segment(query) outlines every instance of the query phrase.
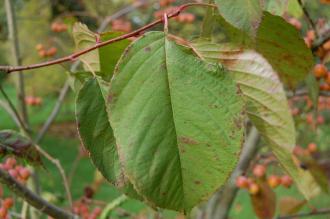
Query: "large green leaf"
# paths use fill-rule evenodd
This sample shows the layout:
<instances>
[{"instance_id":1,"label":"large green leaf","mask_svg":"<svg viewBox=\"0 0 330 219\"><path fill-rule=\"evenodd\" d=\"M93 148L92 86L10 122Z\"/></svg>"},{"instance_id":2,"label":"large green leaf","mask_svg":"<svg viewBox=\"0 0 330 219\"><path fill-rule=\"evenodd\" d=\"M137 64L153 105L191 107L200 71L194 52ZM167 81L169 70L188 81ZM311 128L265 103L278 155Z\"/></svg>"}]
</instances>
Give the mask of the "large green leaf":
<instances>
[{"instance_id":1,"label":"large green leaf","mask_svg":"<svg viewBox=\"0 0 330 219\"><path fill-rule=\"evenodd\" d=\"M260 0L230 0L232 1L224 0L215 0L215 2L218 6L219 11L226 21L235 27L244 31L251 35L255 35L257 29L261 21L262 17L262 8L260 4Z\"/></svg>"},{"instance_id":2,"label":"large green leaf","mask_svg":"<svg viewBox=\"0 0 330 219\"><path fill-rule=\"evenodd\" d=\"M256 50L264 56L278 74L283 81L289 84L290 87L294 88L299 81L303 80L310 71L313 65L313 57L310 49L306 45L297 30L291 25L285 21L282 17L273 15L267 12L264 12L264 16L257 33Z\"/></svg>"},{"instance_id":3,"label":"large green leaf","mask_svg":"<svg viewBox=\"0 0 330 219\"><path fill-rule=\"evenodd\" d=\"M113 128L120 157L126 174L136 189L150 203L160 207L187 212L199 202L206 199L222 185L224 184L237 162L243 139L244 120L243 105L240 94L233 80L219 65L205 63L192 55L191 51L184 48L167 39L163 32L149 32L131 45L119 62L111 83L109 97L110 111L110 123Z\"/></svg>"},{"instance_id":4,"label":"large green leaf","mask_svg":"<svg viewBox=\"0 0 330 219\"><path fill-rule=\"evenodd\" d=\"M291 154L295 145L295 132L294 123L288 105L284 89L276 73L265 59L259 54L252 50L242 50L232 45L224 44L217 44L205 42L201 42L193 45L200 55L209 60L215 62L220 62L230 70L241 89L247 104L247 112L251 120L270 145L274 154L283 166L296 182L300 191L304 194L307 199L319 194L320 188L308 170L306 171L299 167L299 161Z\"/></svg>"},{"instance_id":5,"label":"large green leaf","mask_svg":"<svg viewBox=\"0 0 330 219\"><path fill-rule=\"evenodd\" d=\"M119 160L112 129L109 122L108 118L105 98L106 96L107 84L100 79L92 78L84 83L77 96L76 103L76 116L78 129L80 136L80 138L84 146L88 150L94 164L106 179L133 198L139 198L132 186L126 178L122 170Z\"/></svg>"}]
</instances>

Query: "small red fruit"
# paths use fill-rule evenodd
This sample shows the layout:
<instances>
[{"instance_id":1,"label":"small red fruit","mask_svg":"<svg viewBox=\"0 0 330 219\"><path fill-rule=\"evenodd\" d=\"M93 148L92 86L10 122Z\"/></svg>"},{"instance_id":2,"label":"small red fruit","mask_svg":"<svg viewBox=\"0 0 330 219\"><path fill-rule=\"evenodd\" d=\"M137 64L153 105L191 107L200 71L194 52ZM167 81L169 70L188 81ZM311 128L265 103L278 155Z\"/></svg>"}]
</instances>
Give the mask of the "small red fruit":
<instances>
[{"instance_id":1,"label":"small red fruit","mask_svg":"<svg viewBox=\"0 0 330 219\"><path fill-rule=\"evenodd\" d=\"M313 71L316 78L321 78L326 76L327 74L327 69L325 65L321 64L316 64L314 67Z\"/></svg>"},{"instance_id":2,"label":"small red fruit","mask_svg":"<svg viewBox=\"0 0 330 219\"><path fill-rule=\"evenodd\" d=\"M239 188L248 188L249 186L249 182L247 178L248 177L243 176L239 176L238 178L237 176L236 182L236 186Z\"/></svg>"},{"instance_id":3,"label":"small red fruit","mask_svg":"<svg viewBox=\"0 0 330 219\"><path fill-rule=\"evenodd\" d=\"M45 47L41 44L37 44L35 48L36 48L37 51L43 50L44 48Z\"/></svg>"},{"instance_id":4,"label":"small red fruit","mask_svg":"<svg viewBox=\"0 0 330 219\"><path fill-rule=\"evenodd\" d=\"M323 49L328 51L329 49L330 51L330 40L329 40L323 44Z\"/></svg>"},{"instance_id":5,"label":"small red fruit","mask_svg":"<svg viewBox=\"0 0 330 219\"><path fill-rule=\"evenodd\" d=\"M293 182L290 176L286 175L283 175L281 178L281 183L284 187L289 188L292 184Z\"/></svg>"},{"instance_id":6,"label":"small red fruit","mask_svg":"<svg viewBox=\"0 0 330 219\"><path fill-rule=\"evenodd\" d=\"M311 153L313 153L317 152L317 145L315 143L312 143L308 144L307 150Z\"/></svg>"},{"instance_id":7,"label":"small red fruit","mask_svg":"<svg viewBox=\"0 0 330 219\"><path fill-rule=\"evenodd\" d=\"M272 188L275 188L281 184L281 180L278 176L274 175L272 175L268 177L267 181L268 185Z\"/></svg>"},{"instance_id":8,"label":"small red fruit","mask_svg":"<svg viewBox=\"0 0 330 219\"><path fill-rule=\"evenodd\" d=\"M14 167L16 164L17 163L15 158L10 157L6 159L5 164L9 166L7 167L13 168L14 168Z\"/></svg>"},{"instance_id":9,"label":"small red fruit","mask_svg":"<svg viewBox=\"0 0 330 219\"><path fill-rule=\"evenodd\" d=\"M317 118L317 124L320 125L324 124L324 117L322 115L318 115Z\"/></svg>"},{"instance_id":10,"label":"small red fruit","mask_svg":"<svg viewBox=\"0 0 330 219\"><path fill-rule=\"evenodd\" d=\"M251 183L249 186L249 190L250 194L255 195L259 192L260 189L257 183Z\"/></svg>"},{"instance_id":11,"label":"small red fruit","mask_svg":"<svg viewBox=\"0 0 330 219\"><path fill-rule=\"evenodd\" d=\"M2 205L4 208L9 209L14 205L14 201L13 198L9 197L9 198L4 199Z\"/></svg>"},{"instance_id":12,"label":"small red fruit","mask_svg":"<svg viewBox=\"0 0 330 219\"><path fill-rule=\"evenodd\" d=\"M40 57L44 58L48 55L47 54L46 50L40 50L38 53Z\"/></svg>"},{"instance_id":13,"label":"small red fruit","mask_svg":"<svg viewBox=\"0 0 330 219\"><path fill-rule=\"evenodd\" d=\"M287 21L292 25L293 25L296 29L301 30L302 26L301 22L297 19L295 18L291 18Z\"/></svg>"},{"instance_id":14,"label":"small red fruit","mask_svg":"<svg viewBox=\"0 0 330 219\"><path fill-rule=\"evenodd\" d=\"M0 217L1 219L5 219L7 217L8 211L5 207L1 207L0 210Z\"/></svg>"},{"instance_id":15,"label":"small red fruit","mask_svg":"<svg viewBox=\"0 0 330 219\"><path fill-rule=\"evenodd\" d=\"M312 41L316 40L315 39L315 31L311 30L309 30L308 32L307 30L306 37Z\"/></svg>"},{"instance_id":16,"label":"small red fruit","mask_svg":"<svg viewBox=\"0 0 330 219\"><path fill-rule=\"evenodd\" d=\"M266 167L263 165L257 164L259 165L256 165L253 169L253 174L257 177L263 177L265 175L266 171Z\"/></svg>"},{"instance_id":17,"label":"small red fruit","mask_svg":"<svg viewBox=\"0 0 330 219\"><path fill-rule=\"evenodd\" d=\"M24 180L27 180L30 176L31 173L30 172L28 169L23 167L23 168L20 169L19 172L20 177Z\"/></svg>"},{"instance_id":18,"label":"small red fruit","mask_svg":"<svg viewBox=\"0 0 330 219\"><path fill-rule=\"evenodd\" d=\"M51 47L51 48L47 50L46 55L50 57L54 56L57 52L57 48L55 47Z\"/></svg>"}]
</instances>

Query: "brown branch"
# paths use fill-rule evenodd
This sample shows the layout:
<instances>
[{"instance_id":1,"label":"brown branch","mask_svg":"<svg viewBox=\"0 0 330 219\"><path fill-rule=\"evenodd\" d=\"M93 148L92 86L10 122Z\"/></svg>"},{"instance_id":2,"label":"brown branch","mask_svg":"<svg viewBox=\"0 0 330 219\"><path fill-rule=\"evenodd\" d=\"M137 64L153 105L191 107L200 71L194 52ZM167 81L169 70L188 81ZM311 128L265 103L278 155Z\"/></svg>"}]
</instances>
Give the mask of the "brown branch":
<instances>
[{"instance_id":1,"label":"brown branch","mask_svg":"<svg viewBox=\"0 0 330 219\"><path fill-rule=\"evenodd\" d=\"M31 205L40 211L54 218L70 219L77 218L79 218L78 217L71 214L71 213L67 212L60 208L46 201L36 194L23 185L18 182L12 177L4 170L0 168L0 182L3 184L7 185L8 188Z\"/></svg>"},{"instance_id":2,"label":"brown branch","mask_svg":"<svg viewBox=\"0 0 330 219\"><path fill-rule=\"evenodd\" d=\"M66 193L69 204L72 210L73 204L71 193L69 186L68 180L64 170L59 160L54 158L39 146L38 145L34 145L37 150L38 151L46 158L56 166L62 178L62 179Z\"/></svg>"},{"instance_id":3,"label":"brown branch","mask_svg":"<svg viewBox=\"0 0 330 219\"><path fill-rule=\"evenodd\" d=\"M318 37L318 32L316 27L315 24L311 18L311 17L303 2L301 1L303 0L298 0L298 2L300 6L303 11L305 17L310 25L314 31L316 36Z\"/></svg>"},{"instance_id":4,"label":"brown branch","mask_svg":"<svg viewBox=\"0 0 330 219\"><path fill-rule=\"evenodd\" d=\"M13 7L13 2L10 0L6 0L5 3L6 10L7 24L8 28L9 38L11 42L11 46L12 54L14 59L15 65L21 65L21 58L18 37L16 21L15 15L15 11ZM24 127L29 127L28 122L28 116L27 109L25 101L25 94L24 75L20 71L17 78L17 93L18 103L22 116L22 120L25 124Z\"/></svg>"},{"instance_id":5,"label":"brown branch","mask_svg":"<svg viewBox=\"0 0 330 219\"><path fill-rule=\"evenodd\" d=\"M161 23L163 23L164 19L165 18L161 18L138 29L134 31L120 36L100 43L98 43L91 47L64 57L57 59L41 63L24 66L0 66L0 70L4 71L8 74L12 72L21 71L40 68L53 65L59 64L65 62L71 61L75 61L78 57L96 49L128 38L140 35L143 32ZM178 7L178 9L174 12L168 15L169 19L177 16L184 10L189 7L194 6L199 6L216 7L216 5L203 3L188 3Z\"/></svg>"},{"instance_id":6,"label":"brown branch","mask_svg":"<svg viewBox=\"0 0 330 219\"><path fill-rule=\"evenodd\" d=\"M330 209L321 209L319 210L306 213L302 213L293 215L283 216L278 217L278 219L289 219L305 217L313 216L317 216L330 214Z\"/></svg>"}]
</instances>

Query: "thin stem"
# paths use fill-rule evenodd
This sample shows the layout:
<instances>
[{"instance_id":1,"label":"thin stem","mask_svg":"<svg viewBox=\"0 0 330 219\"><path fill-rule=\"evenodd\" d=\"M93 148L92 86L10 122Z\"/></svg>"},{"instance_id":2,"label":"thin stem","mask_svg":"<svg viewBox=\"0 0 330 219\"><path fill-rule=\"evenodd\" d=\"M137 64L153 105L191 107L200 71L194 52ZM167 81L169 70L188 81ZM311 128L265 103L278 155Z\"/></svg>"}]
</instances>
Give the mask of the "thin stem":
<instances>
[{"instance_id":1,"label":"thin stem","mask_svg":"<svg viewBox=\"0 0 330 219\"><path fill-rule=\"evenodd\" d=\"M31 65L23 66L0 66L0 70L4 71L9 74L9 73L19 71L34 69L59 64L64 62L73 61L80 56L99 48L119 41L132 37L140 35L143 32L161 23L163 23L164 18L163 18L156 20L134 31L106 41L99 43L98 43L91 47L81 51L72 54L61 58L45 62ZM182 5L174 12L168 15L169 19L177 16L184 10L189 7L194 6L199 6L216 7L216 5L203 3L188 3L183 5Z\"/></svg>"},{"instance_id":2,"label":"thin stem","mask_svg":"<svg viewBox=\"0 0 330 219\"><path fill-rule=\"evenodd\" d=\"M45 157L56 166L62 178L66 193L69 204L72 210L73 205L71 193L69 186L68 180L66 176L65 172L59 160L54 158L39 146L37 145L35 145L35 147L40 153L41 154Z\"/></svg>"},{"instance_id":3,"label":"thin stem","mask_svg":"<svg viewBox=\"0 0 330 219\"><path fill-rule=\"evenodd\" d=\"M1 183L6 185L11 191L19 196L24 200L37 209L42 212L46 214L55 218L69 219L78 218L78 217L71 214L46 201L26 187L18 182L12 177L4 170L0 168L0 181Z\"/></svg>"},{"instance_id":4,"label":"thin stem","mask_svg":"<svg viewBox=\"0 0 330 219\"><path fill-rule=\"evenodd\" d=\"M13 8L13 1L9 0L6 0L5 2L7 21L9 37L11 44L12 53L15 63L15 65L22 65L21 61L19 45L17 29L16 21L15 16L15 11ZM17 95L19 102L19 106L22 116L22 120L25 124L24 128L25 127L28 127L28 116L27 109L25 101L25 93L24 76L21 71L18 73L17 84Z\"/></svg>"},{"instance_id":5,"label":"thin stem","mask_svg":"<svg viewBox=\"0 0 330 219\"><path fill-rule=\"evenodd\" d=\"M17 120L19 124L19 125L25 132L29 132L28 131L24 123L21 118L21 117L17 111L16 108L6 93L3 89L3 88L0 84L0 91L3 96L8 104L8 105L10 108L12 112L15 117L15 120Z\"/></svg>"},{"instance_id":6,"label":"thin stem","mask_svg":"<svg viewBox=\"0 0 330 219\"><path fill-rule=\"evenodd\" d=\"M303 11L304 15L306 18L309 24L314 31L316 36L318 37L318 32L316 27L312 19L311 18L311 17L303 2L301 1L303 0L298 0L298 2Z\"/></svg>"}]
</instances>

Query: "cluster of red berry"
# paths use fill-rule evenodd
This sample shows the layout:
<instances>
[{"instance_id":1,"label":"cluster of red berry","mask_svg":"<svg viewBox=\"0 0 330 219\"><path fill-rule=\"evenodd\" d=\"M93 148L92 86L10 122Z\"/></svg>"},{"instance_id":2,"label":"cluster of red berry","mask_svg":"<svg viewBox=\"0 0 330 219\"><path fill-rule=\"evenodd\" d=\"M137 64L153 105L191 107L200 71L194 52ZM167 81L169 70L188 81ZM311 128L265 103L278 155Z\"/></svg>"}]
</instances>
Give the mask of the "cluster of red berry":
<instances>
[{"instance_id":1,"label":"cluster of red berry","mask_svg":"<svg viewBox=\"0 0 330 219\"><path fill-rule=\"evenodd\" d=\"M63 32L67 31L68 28L67 25L61 22L53 22L51 26L51 30L54 32L59 33L59 32Z\"/></svg>"},{"instance_id":2,"label":"cluster of red berry","mask_svg":"<svg viewBox=\"0 0 330 219\"><path fill-rule=\"evenodd\" d=\"M275 188L281 185L286 188L289 188L292 184L293 182L290 176L286 175L280 176L275 175L271 175L268 177L266 177L266 168L264 165L258 164L254 166L253 171L253 177L239 176L236 180L236 185L238 188L247 189L250 193L251 195L255 195L259 193L260 189L260 185L258 184L259 182L255 179L266 179L268 184L271 188Z\"/></svg>"},{"instance_id":3,"label":"cluster of red berry","mask_svg":"<svg viewBox=\"0 0 330 219\"><path fill-rule=\"evenodd\" d=\"M8 171L9 175L10 175L14 178L21 183L25 184L26 182L29 178L31 174L29 169L23 166L18 164L15 158L11 157L9 157L2 163L0 163L0 168L4 170Z\"/></svg>"},{"instance_id":4,"label":"cluster of red berry","mask_svg":"<svg viewBox=\"0 0 330 219\"><path fill-rule=\"evenodd\" d=\"M113 20L111 24L111 28L113 31L126 32L130 32L132 30L132 26L130 22L123 19L115 19L117 20Z\"/></svg>"},{"instance_id":5,"label":"cluster of red berry","mask_svg":"<svg viewBox=\"0 0 330 219\"><path fill-rule=\"evenodd\" d=\"M13 207L14 203L14 202L13 198L9 197L4 198L3 195L3 191L1 186L0 189L0 197L1 201L0 214L0 219L9 219L9 216L8 211Z\"/></svg>"},{"instance_id":6,"label":"cluster of red berry","mask_svg":"<svg viewBox=\"0 0 330 219\"><path fill-rule=\"evenodd\" d=\"M4 170L8 171L9 175L10 175L18 181L23 184L25 184L29 178L31 174L29 170L26 168L18 164L15 158L11 157L9 157L2 163L0 163L0 168ZM0 189L0 197L1 201L0 214L0 219L7 219L9 218L8 210L13 207L14 203L14 202L13 198L9 197L5 198L3 196L3 190L1 186Z\"/></svg>"},{"instance_id":7,"label":"cluster of red berry","mask_svg":"<svg viewBox=\"0 0 330 219\"><path fill-rule=\"evenodd\" d=\"M38 52L39 56L43 58L49 57L53 57L57 52L57 48L52 46L53 47L51 47L47 49L45 47L43 44L37 44L35 48Z\"/></svg>"},{"instance_id":8,"label":"cluster of red berry","mask_svg":"<svg viewBox=\"0 0 330 219\"><path fill-rule=\"evenodd\" d=\"M173 18L175 20L181 23L192 23L195 19L195 15L190 13L180 13L179 15ZM176 12L178 9L178 7L171 6L161 10L157 11L154 13L154 17L158 19L163 17L164 13L169 14Z\"/></svg>"},{"instance_id":9,"label":"cluster of red berry","mask_svg":"<svg viewBox=\"0 0 330 219\"><path fill-rule=\"evenodd\" d=\"M42 98L40 97L29 96L25 97L25 103L30 106L40 106L42 103Z\"/></svg>"},{"instance_id":10,"label":"cluster of red berry","mask_svg":"<svg viewBox=\"0 0 330 219\"><path fill-rule=\"evenodd\" d=\"M73 213L74 213L82 217L82 219L97 219L100 215L102 211L103 210L99 207L95 207L92 211L89 207L87 203L82 200L81 201L75 202L73 208Z\"/></svg>"},{"instance_id":11,"label":"cluster of red berry","mask_svg":"<svg viewBox=\"0 0 330 219\"><path fill-rule=\"evenodd\" d=\"M304 148L298 145L294 147L293 153L298 156L309 156L315 154L318 150L318 148L316 144L312 142L308 144L307 148Z\"/></svg>"}]
</instances>

